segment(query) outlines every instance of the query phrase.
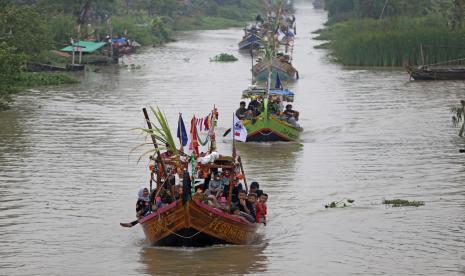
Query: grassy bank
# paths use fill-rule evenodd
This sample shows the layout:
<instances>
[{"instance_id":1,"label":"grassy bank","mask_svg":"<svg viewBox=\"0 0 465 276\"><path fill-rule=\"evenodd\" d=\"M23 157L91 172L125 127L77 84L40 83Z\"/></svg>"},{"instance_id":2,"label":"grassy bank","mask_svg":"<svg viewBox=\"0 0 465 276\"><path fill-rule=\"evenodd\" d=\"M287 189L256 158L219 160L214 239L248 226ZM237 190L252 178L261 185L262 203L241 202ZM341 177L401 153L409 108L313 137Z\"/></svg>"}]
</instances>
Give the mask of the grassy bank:
<instances>
[{"instance_id":1,"label":"grassy bank","mask_svg":"<svg viewBox=\"0 0 465 276\"><path fill-rule=\"evenodd\" d=\"M16 86L23 88L52 85L72 84L79 83L77 79L65 73L60 73L38 72L21 72L16 80Z\"/></svg>"},{"instance_id":2,"label":"grassy bank","mask_svg":"<svg viewBox=\"0 0 465 276\"><path fill-rule=\"evenodd\" d=\"M323 46L328 48L335 60L345 65L366 66L401 66L406 63L421 64L420 44L426 45L424 55L426 62L430 64L465 57L465 49L453 48L453 46L465 46L465 32L461 30L452 30L445 24L443 18L430 16L414 18L410 17L397 17L380 20L372 19L354 19L334 24L321 31L318 39L330 41ZM428 47L428 45L442 45L449 46L448 48Z\"/></svg>"}]
</instances>

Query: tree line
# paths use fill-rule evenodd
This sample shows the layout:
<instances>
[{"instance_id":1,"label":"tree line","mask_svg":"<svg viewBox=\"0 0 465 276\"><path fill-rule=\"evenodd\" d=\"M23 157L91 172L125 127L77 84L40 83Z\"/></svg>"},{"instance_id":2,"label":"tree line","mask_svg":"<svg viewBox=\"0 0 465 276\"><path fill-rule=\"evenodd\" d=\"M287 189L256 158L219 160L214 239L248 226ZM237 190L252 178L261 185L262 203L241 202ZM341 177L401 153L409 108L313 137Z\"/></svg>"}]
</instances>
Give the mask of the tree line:
<instances>
[{"instance_id":1,"label":"tree line","mask_svg":"<svg viewBox=\"0 0 465 276\"><path fill-rule=\"evenodd\" d=\"M70 43L71 37L76 41L81 39L102 40L108 35L117 36L125 36L144 45L157 45L170 41L174 30L220 28L235 26L242 26L247 21L252 21L262 8L262 0L0 0L0 109L6 108L13 92L17 91L21 83L20 73L23 71L25 62L29 61L40 62L52 62L59 58L50 50L58 50Z\"/></svg>"}]
</instances>

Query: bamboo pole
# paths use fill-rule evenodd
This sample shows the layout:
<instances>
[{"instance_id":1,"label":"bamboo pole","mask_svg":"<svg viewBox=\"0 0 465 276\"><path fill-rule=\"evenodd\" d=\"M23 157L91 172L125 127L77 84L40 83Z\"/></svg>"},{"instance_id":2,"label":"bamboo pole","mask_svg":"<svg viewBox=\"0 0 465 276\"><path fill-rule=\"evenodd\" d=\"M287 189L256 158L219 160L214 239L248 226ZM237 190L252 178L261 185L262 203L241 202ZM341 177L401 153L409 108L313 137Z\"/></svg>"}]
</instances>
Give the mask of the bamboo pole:
<instances>
[{"instance_id":1,"label":"bamboo pole","mask_svg":"<svg viewBox=\"0 0 465 276\"><path fill-rule=\"evenodd\" d=\"M168 175L166 169L166 167L162 158L160 152L155 136L152 134L151 136L154 147L156 151L157 157L157 161L160 163L162 171L165 177L165 182L167 181ZM146 108L143 108L142 110L144 114L148 128L148 129L152 130L153 129L151 124L150 119L147 112ZM161 183L161 179L158 178L157 188L157 194L158 194L161 187L159 187Z\"/></svg>"},{"instance_id":2,"label":"bamboo pole","mask_svg":"<svg viewBox=\"0 0 465 276\"><path fill-rule=\"evenodd\" d=\"M232 207L232 193L234 182L233 184L234 180L233 175L233 171L230 172L229 187L228 198L227 203L229 207L230 211Z\"/></svg>"},{"instance_id":3,"label":"bamboo pole","mask_svg":"<svg viewBox=\"0 0 465 276\"><path fill-rule=\"evenodd\" d=\"M212 111L211 120L211 124L209 132L210 144L210 148L209 153L211 153L216 150L216 139L215 130L216 112L216 108L215 104Z\"/></svg>"},{"instance_id":4,"label":"bamboo pole","mask_svg":"<svg viewBox=\"0 0 465 276\"><path fill-rule=\"evenodd\" d=\"M242 161L240 156L238 156L238 161L240 166L241 172L243 176L246 192L248 195L248 186L245 173L243 167Z\"/></svg>"}]
</instances>

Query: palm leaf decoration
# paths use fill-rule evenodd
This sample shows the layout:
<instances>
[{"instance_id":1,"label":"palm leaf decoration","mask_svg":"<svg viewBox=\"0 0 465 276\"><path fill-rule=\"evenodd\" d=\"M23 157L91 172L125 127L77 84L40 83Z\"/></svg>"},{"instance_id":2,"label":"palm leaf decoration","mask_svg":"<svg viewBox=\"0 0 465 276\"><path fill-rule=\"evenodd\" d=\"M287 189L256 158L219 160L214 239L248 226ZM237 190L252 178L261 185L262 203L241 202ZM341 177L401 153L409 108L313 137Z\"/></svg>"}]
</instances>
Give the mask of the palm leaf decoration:
<instances>
[{"instance_id":1,"label":"palm leaf decoration","mask_svg":"<svg viewBox=\"0 0 465 276\"><path fill-rule=\"evenodd\" d=\"M158 142L158 146L160 150L170 150L174 153L177 153L176 145L174 140L166 117L163 113L158 107L156 109L150 106L150 108L156 119L156 123L151 121L149 122L153 129L145 128L141 128L142 131L148 135L155 137L156 141ZM144 153L143 155L157 151L153 149ZM147 144L149 143L145 143L140 146Z\"/></svg>"},{"instance_id":2,"label":"palm leaf decoration","mask_svg":"<svg viewBox=\"0 0 465 276\"><path fill-rule=\"evenodd\" d=\"M461 128L459 132L459 136L462 137L463 137L465 129L465 100L460 100L461 106L455 106L450 109L451 113L453 113L452 120L454 126L456 127L461 123L462 123Z\"/></svg>"}]
</instances>

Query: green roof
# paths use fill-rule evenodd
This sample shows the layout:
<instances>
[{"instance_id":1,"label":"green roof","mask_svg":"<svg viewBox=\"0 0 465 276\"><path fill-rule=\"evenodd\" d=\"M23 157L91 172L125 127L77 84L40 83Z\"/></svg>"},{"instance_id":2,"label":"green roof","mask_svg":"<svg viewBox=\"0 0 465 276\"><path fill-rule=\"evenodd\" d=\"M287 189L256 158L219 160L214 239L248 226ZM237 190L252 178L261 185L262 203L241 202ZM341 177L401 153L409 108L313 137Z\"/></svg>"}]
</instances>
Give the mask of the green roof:
<instances>
[{"instance_id":1,"label":"green roof","mask_svg":"<svg viewBox=\"0 0 465 276\"><path fill-rule=\"evenodd\" d=\"M83 41L79 41L73 44L75 47L79 47L79 46L83 47L82 50L83 53L91 53L101 48L107 44L106 42L97 42ZM73 46L70 45L62 49L61 50L61 51L66 52L73 52Z\"/></svg>"}]
</instances>

